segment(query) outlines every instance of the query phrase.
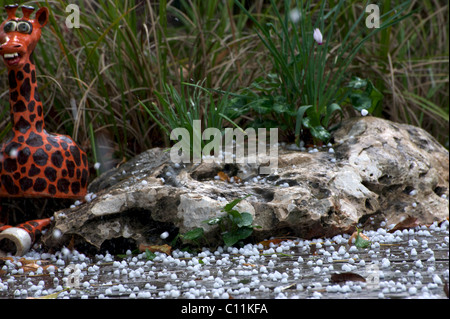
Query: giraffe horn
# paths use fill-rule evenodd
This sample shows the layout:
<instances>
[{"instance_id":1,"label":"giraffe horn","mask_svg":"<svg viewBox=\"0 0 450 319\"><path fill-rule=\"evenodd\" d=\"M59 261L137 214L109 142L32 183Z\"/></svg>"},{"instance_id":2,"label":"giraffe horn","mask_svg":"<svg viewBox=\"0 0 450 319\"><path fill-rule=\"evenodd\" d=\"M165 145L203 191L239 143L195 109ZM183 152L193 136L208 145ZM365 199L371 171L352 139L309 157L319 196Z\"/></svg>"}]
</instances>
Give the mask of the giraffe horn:
<instances>
[{"instance_id":1,"label":"giraffe horn","mask_svg":"<svg viewBox=\"0 0 450 319\"><path fill-rule=\"evenodd\" d=\"M13 19L15 18L15 14L18 7L18 4L15 4L11 5L7 5L4 7L7 12L8 16L8 21L9 19Z\"/></svg>"},{"instance_id":2,"label":"giraffe horn","mask_svg":"<svg viewBox=\"0 0 450 319\"><path fill-rule=\"evenodd\" d=\"M30 15L34 12L35 8L31 6L21 6L21 7L23 14L23 18L27 20L29 20Z\"/></svg>"}]
</instances>

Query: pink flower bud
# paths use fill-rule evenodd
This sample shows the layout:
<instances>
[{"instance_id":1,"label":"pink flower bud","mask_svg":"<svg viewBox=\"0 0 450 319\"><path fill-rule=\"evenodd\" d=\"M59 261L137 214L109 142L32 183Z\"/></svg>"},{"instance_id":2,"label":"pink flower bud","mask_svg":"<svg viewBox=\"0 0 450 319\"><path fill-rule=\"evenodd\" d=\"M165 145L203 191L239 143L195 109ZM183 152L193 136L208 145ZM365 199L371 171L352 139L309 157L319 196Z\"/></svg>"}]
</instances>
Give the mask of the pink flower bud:
<instances>
[{"instance_id":1,"label":"pink flower bud","mask_svg":"<svg viewBox=\"0 0 450 319\"><path fill-rule=\"evenodd\" d=\"M320 45L323 43L323 37L321 31L317 28L315 29L314 30L313 37L316 42Z\"/></svg>"}]
</instances>

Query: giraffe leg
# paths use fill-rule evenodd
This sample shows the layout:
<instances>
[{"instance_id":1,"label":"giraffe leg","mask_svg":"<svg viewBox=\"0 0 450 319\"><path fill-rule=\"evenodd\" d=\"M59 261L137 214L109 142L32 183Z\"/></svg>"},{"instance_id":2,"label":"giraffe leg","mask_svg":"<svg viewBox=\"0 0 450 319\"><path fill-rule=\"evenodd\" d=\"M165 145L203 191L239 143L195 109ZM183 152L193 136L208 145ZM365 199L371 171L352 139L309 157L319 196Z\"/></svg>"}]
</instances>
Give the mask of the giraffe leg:
<instances>
[{"instance_id":1,"label":"giraffe leg","mask_svg":"<svg viewBox=\"0 0 450 319\"><path fill-rule=\"evenodd\" d=\"M35 242L37 238L41 235L43 229L48 226L51 222L51 218L47 218L43 219L38 219L25 222L14 227L24 229L30 236L33 244Z\"/></svg>"},{"instance_id":2,"label":"giraffe leg","mask_svg":"<svg viewBox=\"0 0 450 319\"><path fill-rule=\"evenodd\" d=\"M16 255L17 256L21 256L25 254L31 247L42 232L43 229L51 223L51 218L47 218L45 219L41 219L29 221L26 222L13 227L6 225L0 227L0 255L8 253L8 252Z\"/></svg>"}]
</instances>

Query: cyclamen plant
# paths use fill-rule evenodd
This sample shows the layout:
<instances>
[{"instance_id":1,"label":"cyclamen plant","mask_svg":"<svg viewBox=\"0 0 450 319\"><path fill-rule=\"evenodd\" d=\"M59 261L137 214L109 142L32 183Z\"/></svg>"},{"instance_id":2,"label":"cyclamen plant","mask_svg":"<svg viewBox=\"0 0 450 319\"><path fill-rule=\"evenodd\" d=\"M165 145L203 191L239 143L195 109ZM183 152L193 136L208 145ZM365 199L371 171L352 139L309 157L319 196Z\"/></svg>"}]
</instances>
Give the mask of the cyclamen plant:
<instances>
[{"instance_id":1,"label":"cyclamen plant","mask_svg":"<svg viewBox=\"0 0 450 319\"><path fill-rule=\"evenodd\" d=\"M327 1L322 1L319 10L313 14L310 10L311 2L284 0L285 14L281 14L274 0L271 3L275 17L273 22L263 24L241 5L239 1L235 0L236 5L247 14L254 24L260 39L270 54L273 67L272 72L264 79L258 79L253 86L244 89L240 94L236 95L232 105L237 113L252 110L265 119L255 125L267 125L268 119L282 130L291 131L298 143L302 129L308 130L316 141L327 141L331 138L330 129L331 120L337 112L342 119L341 104L348 102L360 112L363 108L358 102L365 101L364 107L369 114L381 98L369 81L366 81L366 91L355 93L355 89L361 90L361 87L353 87L351 83L346 85L342 82L350 80L347 74L347 69L357 53L368 39L382 30L395 24L412 14L402 15L411 1L405 1L380 16L381 28L369 29L364 25L365 12L363 10L342 40L334 39L336 22L346 0L340 0L326 11ZM289 9L294 7L296 14L290 14ZM372 100L367 104L367 98ZM351 99L352 93L356 95Z\"/></svg>"}]
</instances>

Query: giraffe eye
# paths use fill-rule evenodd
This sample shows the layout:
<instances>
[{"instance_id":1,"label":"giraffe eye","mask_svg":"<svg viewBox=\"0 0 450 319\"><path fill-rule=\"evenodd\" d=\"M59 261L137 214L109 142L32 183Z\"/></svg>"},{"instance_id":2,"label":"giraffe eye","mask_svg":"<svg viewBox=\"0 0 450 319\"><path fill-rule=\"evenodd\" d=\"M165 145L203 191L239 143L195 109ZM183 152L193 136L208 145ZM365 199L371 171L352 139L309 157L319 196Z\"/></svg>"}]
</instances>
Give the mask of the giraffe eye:
<instances>
[{"instance_id":1,"label":"giraffe eye","mask_svg":"<svg viewBox=\"0 0 450 319\"><path fill-rule=\"evenodd\" d=\"M23 21L22 21L17 24L17 31L18 31L22 33L31 33L32 29L32 27L30 23Z\"/></svg>"},{"instance_id":2,"label":"giraffe eye","mask_svg":"<svg viewBox=\"0 0 450 319\"><path fill-rule=\"evenodd\" d=\"M7 32L11 32L16 30L17 22L15 21L9 21L5 23L4 27L4 31Z\"/></svg>"}]
</instances>

